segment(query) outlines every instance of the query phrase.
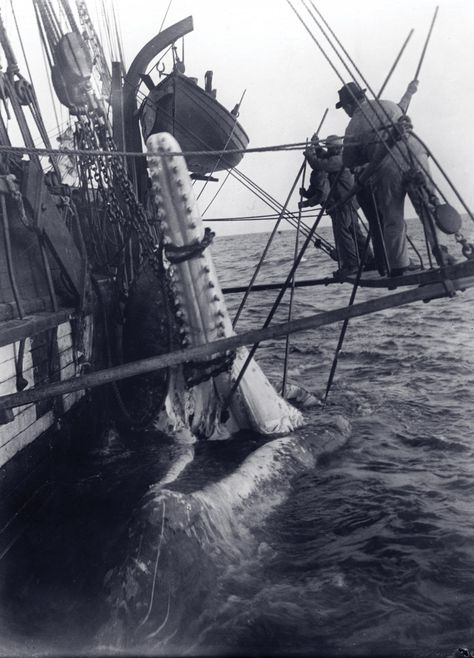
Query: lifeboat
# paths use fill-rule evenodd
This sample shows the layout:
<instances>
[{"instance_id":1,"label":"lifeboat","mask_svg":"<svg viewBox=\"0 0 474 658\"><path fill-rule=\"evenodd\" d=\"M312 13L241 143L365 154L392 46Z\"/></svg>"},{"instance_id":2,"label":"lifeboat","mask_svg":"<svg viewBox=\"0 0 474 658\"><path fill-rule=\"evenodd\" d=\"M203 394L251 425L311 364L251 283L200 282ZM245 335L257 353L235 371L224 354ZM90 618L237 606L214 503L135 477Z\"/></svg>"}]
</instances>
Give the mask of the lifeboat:
<instances>
[{"instance_id":1,"label":"lifeboat","mask_svg":"<svg viewBox=\"0 0 474 658\"><path fill-rule=\"evenodd\" d=\"M197 79L185 75L176 68L157 85L151 89L140 110L140 118L144 141L152 135L163 132L173 134L184 152L197 152L185 157L189 171L201 176L237 166L241 160L249 141L247 134L237 120L238 105L231 112L216 100L216 92L212 88L212 71L206 72L206 84L204 89L197 84ZM229 154L216 154L212 151L229 151Z\"/></svg>"}]
</instances>

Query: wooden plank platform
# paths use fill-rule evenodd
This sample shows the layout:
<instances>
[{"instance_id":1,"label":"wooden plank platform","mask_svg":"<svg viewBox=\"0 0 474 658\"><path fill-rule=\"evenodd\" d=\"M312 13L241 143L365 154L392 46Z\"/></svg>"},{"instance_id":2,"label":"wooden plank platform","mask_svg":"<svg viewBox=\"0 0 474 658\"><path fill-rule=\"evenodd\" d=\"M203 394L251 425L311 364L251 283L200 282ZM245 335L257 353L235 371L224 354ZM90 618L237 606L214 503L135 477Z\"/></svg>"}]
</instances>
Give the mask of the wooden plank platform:
<instances>
[{"instance_id":1,"label":"wooden plank platform","mask_svg":"<svg viewBox=\"0 0 474 658\"><path fill-rule=\"evenodd\" d=\"M474 274L474 260L467 260L462 262L442 268L422 269L405 274L401 276L393 277L381 276L374 272L363 272L359 284L360 287L394 289L400 287L424 285L443 282L444 279L456 280L460 278L469 277ZM356 274L348 276L337 278L336 282L345 282L354 284L357 278Z\"/></svg>"}]
</instances>

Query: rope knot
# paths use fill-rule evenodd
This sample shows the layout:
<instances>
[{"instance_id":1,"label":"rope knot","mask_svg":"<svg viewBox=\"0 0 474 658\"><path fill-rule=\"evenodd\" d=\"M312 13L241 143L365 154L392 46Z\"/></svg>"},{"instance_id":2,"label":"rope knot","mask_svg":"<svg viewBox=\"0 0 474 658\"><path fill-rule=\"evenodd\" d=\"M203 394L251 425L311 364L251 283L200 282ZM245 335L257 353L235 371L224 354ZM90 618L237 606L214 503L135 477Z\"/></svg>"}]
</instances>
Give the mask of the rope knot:
<instances>
[{"instance_id":1,"label":"rope knot","mask_svg":"<svg viewBox=\"0 0 474 658\"><path fill-rule=\"evenodd\" d=\"M206 228L202 240L189 245L177 246L173 244L167 244L165 247L165 254L170 263L177 264L196 257L200 256L208 246L212 243L215 233L210 228Z\"/></svg>"}]
</instances>

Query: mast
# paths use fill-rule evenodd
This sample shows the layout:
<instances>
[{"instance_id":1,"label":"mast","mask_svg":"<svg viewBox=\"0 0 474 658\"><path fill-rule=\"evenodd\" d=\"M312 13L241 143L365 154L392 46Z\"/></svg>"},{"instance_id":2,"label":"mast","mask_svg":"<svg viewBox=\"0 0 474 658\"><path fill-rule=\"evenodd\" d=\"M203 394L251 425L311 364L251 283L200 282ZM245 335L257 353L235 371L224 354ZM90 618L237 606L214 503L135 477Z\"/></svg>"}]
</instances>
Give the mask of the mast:
<instances>
[{"instance_id":1,"label":"mast","mask_svg":"<svg viewBox=\"0 0 474 658\"><path fill-rule=\"evenodd\" d=\"M97 69L101 82L102 87L101 92L105 98L109 98L112 90L112 77L106 56L93 24L85 0L76 0L76 6L78 13L80 23L83 29L82 35L90 50L93 61ZM64 5L69 0L61 0ZM75 29L79 32L78 28Z\"/></svg>"}]
</instances>

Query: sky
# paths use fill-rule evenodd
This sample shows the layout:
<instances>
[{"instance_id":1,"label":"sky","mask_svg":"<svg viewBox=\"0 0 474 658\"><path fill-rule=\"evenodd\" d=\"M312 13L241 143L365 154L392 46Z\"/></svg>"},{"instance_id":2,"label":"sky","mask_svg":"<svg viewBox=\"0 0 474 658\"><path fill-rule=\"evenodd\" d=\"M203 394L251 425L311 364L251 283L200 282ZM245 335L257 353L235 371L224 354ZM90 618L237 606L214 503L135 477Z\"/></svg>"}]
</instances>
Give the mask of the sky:
<instances>
[{"instance_id":1,"label":"sky","mask_svg":"<svg viewBox=\"0 0 474 658\"><path fill-rule=\"evenodd\" d=\"M342 83L285 0L172 0L164 28L189 15L194 17L194 32L185 38L186 73L203 81L205 71L212 68L218 100L231 110L246 90L238 119L249 135L251 147L301 142L310 137L319 124L325 109L330 108L320 135L343 134L348 121L347 115L334 107ZM471 182L474 165L472 116L474 104L474 40L472 34L474 7L472 0L438 0L439 12L419 78L420 84L409 110L416 132L428 145L468 204L474 208L474 187ZM414 33L382 97L398 101L415 73L436 5L430 0L314 0L317 6L372 87L379 89L411 28ZM135 54L160 28L170 0L113 0L119 17L126 62L130 64ZM301 152L246 154L238 168L283 204L302 162ZM230 177L204 217L232 217L266 214L272 210ZM31 0L13 0L26 48L37 67L41 62L31 11ZM291 0L330 57L345 81L351 79L299 0ZM240 223L213 223L218 234L271 229L272 223L262 222L252 225ZM207 185L199 201L202 211L217 191L217 183ZM92 18L100 15L103 0L87 0ZM8 16L10 1L0 0L7 27L13 23ZM434 177L446 192L447 187L433 166ZM460 210L460 205L451 192L447 192L448 200ZM296 209L297 193L290 201L290 209ZM41 94L46 95L46 86L41 84ZM224 173L217 176L222 183Z\"/></svg>"}]
</instances>

